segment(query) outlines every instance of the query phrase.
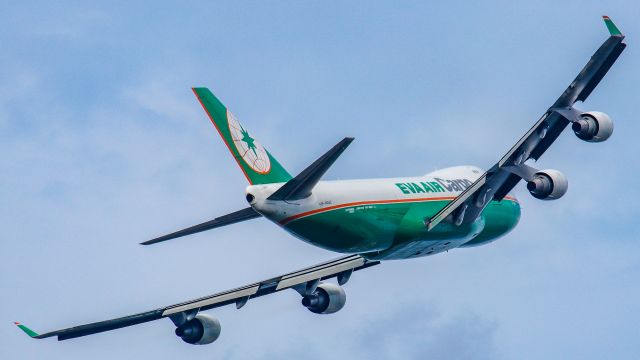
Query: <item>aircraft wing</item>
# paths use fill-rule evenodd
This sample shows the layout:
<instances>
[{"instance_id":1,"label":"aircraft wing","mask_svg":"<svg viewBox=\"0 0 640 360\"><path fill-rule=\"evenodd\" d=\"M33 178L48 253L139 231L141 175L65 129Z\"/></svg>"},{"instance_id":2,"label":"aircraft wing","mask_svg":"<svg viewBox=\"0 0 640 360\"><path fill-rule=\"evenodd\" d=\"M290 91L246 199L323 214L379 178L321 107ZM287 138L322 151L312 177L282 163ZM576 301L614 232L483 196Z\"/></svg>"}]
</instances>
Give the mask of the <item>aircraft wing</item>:
<instances>
[{"instance_id":1,"label":"aircraft wing","mask_svg":"<svg viewBox=\"0 0 640 360\"><path fill-rule=\"evenodd\" d=\"M149 245L197 233L232 224L260 217L263 216L257 212L253 208L249 207L223 216L218 217L200 224L165 235L149 240L142 242L141 245Z\"/></svg>"},{"instance_id":2,"label":"aircraft wing","mask_svg":"<svg viewBox=\"0 0 640 360\"><path fill-rule=\"evenodd\" d=\"M535 171L523 163L530 159L538 160L542 154L546 151L562 132L568 124L577 120L581 113L572 106L577 102L585 100L605 75L627 45L623 41L624 37L615 25L608 17L604 16L605 23L610 32L610 36L595 53L574 80L556 101L511 149L494 165L456 198L435 215L426 221L427 229L431 230L442 221L448 218L457 225L473 222L487 205L490 199L501 201L513 187L522 179L530 178Z\"/></svg>"},{"instance_id":3,"label":"aircraft wing","mask_svg":"<svg viewBox=\"0 0 640 360\"><path fill-rule=\"evenodd\" d=\"M358 255L352 255L333 260L258 282L230 290L137 314L122 317L39 334L20 323L14 323L32 338L40 339L57 336L59 341L117 329L168 317L177 325L193 318L200 311L211 309L235 303L238 309L245 305L248 300L292 288L303 294L314 290L320 281L336 277L341 285L346 283L353 271L360 270L380 263L376 261L370 261Z\"/></svg>"}]
</instances>

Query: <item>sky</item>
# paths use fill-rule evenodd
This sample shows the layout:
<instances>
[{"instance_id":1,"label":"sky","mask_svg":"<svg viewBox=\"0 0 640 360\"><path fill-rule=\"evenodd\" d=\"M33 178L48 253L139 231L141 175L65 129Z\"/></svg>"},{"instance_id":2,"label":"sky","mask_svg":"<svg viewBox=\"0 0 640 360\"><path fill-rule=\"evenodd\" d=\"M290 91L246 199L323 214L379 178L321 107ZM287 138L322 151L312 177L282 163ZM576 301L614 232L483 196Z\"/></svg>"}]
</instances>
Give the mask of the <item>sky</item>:
<instances>
[{"instance_id":1,"label":"sky","mask_svg":"<svg viewBox=\"0 0 640 360\"><path fill-rule=\"evenodd\" d=\"M0 207L0 359L130 359L137 358L242 359L305 358L440 359L637 359L640 353L640 287L640 245L636 220L640 165L634 148L640 128L637 111L640 70L635 38L640 37L640 3L615 1L375 2L331 1L215 2L14 2L4 4L0 17ZM357 139L324 177L328 179L415 176L449 166L470 164L487 168L500 158L559 96L608 34L600 15L610 15L627 38L628 48L580 109L605 111L615 120L615 133L606 143L583 143L567 130L535 166L561 170L569 178L569 191L560 201L546 202L532 198L521 183L514 191L523 208L519 227L490 245L405 261L392 261L354 274L346 287L348 301L342 312L321 317L303 308L293 290L251 301L240 310L230 307L208 311L222 322L222 336L208 346L188 346L173 334L173 324L167 319L68 341L31 340L11 324L18 320L40 332L137 313L257 281L339 256L299 241L263 218L144 248L137 243L245 207L244 192L247 183L189 88L207 85L291 173L297 173L346 135Z\"/></svg>"}]
</instances>

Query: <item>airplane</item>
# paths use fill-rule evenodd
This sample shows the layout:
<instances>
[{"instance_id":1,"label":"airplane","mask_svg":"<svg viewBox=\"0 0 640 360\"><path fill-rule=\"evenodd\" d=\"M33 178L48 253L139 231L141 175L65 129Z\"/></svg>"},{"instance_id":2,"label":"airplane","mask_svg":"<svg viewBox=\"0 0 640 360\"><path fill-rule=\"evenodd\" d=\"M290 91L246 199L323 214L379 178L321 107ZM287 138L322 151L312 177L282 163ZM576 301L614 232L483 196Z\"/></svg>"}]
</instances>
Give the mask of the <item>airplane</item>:
<instances>
[{"instance_id":1,"label":"airplane","mask_svg":"<svg viewBox=\"0 0 640 360\"><path fill-rule=\"evenodd\" d=\"M609 17L603 16L610 34L570 85L541 117L499 161L486 171L474 166L455 166L415 177L378 179L320 181L322 177L354 139L349 137L345 138L294 177L258 142L238 120L207 88L192 88L194 93L249 182L244 193L248 207L197 225L143 242L149 245L256 218L264 217L299 239L321 248L347 255L333 260L223 292L136 314L39 334L21 323L14 323L29 336L38 339L53 337L65 340L121 328L168 317L175 326L175 334L187 343L200 345L215 342L222 332L218 319L202 311L233 304L239 309L253 299L292 288L302 297L302 305L313 313L330 314L341 310L345 304L346 295L343 287L355 272L377 265L382 261L414 258L433 255L454 249L486 245L505 235L517 225L521 214L519 202L510 192L523 179L532 197L543 200L560 199L568 190L568 181L560 171L551 169L541 170L534 168L529 160L538 160L559 136L568 125L579 139L589 142L603 142L613 134L613 122L607 114L597 111L582 111L574 107L576 102L584 102L620 55L626 46L623 35Z\"/></svg>"}]
</instances>

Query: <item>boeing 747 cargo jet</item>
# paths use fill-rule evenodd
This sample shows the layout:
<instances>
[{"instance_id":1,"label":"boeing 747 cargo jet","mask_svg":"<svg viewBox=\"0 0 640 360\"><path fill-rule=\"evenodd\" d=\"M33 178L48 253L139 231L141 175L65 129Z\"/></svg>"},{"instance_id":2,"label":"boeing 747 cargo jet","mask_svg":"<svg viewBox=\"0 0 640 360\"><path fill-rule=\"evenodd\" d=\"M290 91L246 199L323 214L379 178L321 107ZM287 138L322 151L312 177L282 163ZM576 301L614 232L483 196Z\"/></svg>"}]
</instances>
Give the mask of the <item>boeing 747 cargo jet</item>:
<instances>
[{"instance_id":1,"label":"boeing 747 cargo jet","mask_svg":"<svg viewBox=\"0 0 640 360\"><path fill-rule=\"evenodd\" d=\"M175 334L188 344L206 344L214 342L220 336L221 328L219 320L203 311L234 304L238 310L259 297L291 289L301 296L303 306L317 314L335 313L344 306L346 299L343 287L354 273L388 260L399 260L433 255L457 248L465 248L487 244L505 235L517 225L521 214L518 200L509 192L523 179L532 197L543 200L561 199L569 187L566 177L558 170L533 168L531 160L538 161L568 125L581 141L600 142L607 140L613 132L613 121L604 112L579 110L574 105L587 99L625 48L624 36L607 16L603 18L610 34L569 86L533 126L492 166L486 171L474 166L455 166L415 177L403 178L321 181L322 176L354 139L346 137L297 175L292 176L278 161L206 87L192 89L249 183L244 194L248 207L189 228L141 243L149 245L231 224L264 217L294 236L312 245L346 255L334 260L208 296L128 316L39 334L20 323L15 324L32 338L41 339L56 336L60 341L120 328L169 317L175 328Z\"/></svg>"}]
</instances>

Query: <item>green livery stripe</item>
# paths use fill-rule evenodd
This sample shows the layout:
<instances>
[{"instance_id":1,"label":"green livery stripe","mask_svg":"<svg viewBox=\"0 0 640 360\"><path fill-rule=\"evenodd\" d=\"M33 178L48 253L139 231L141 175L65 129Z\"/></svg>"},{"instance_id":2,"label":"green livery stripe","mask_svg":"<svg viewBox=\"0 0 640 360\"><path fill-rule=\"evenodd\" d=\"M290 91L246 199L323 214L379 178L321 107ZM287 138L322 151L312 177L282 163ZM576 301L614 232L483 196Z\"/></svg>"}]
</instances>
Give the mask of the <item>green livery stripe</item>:
<instances>
[{"instance_id":1,"label":"green livery stripe","mask_svg":"<svg viewBox=\"0 0 640 360\"><path fill-rule=\"evenodd\" d=\"M293 178L268 151L254 138L249 133L223 104L206 88L192 88L193 91L229 150L243 172L250 184L263 184L285 182Z\"/></svg>"},{"instance_id":2,"label":"green livery stripe","mask_svg":"<svg viewBox=\"0 0 640 360\"><path fill-rule=\"evenodd\" d=\"M378 200L365 201L353 202L330 206L309 211L297 214L284 219L279 222L281 225L285 225L292 221L315 214L326 212L338 209L352 207L354 206L371 205L387 204L402 203L429 202L434 201L451 201L455 199L455 197L432 197L430 198L414 198L400 199ZM518 202L514 197L507 196L503 199L511 201Z\"/></svg>"}]
</instances>

